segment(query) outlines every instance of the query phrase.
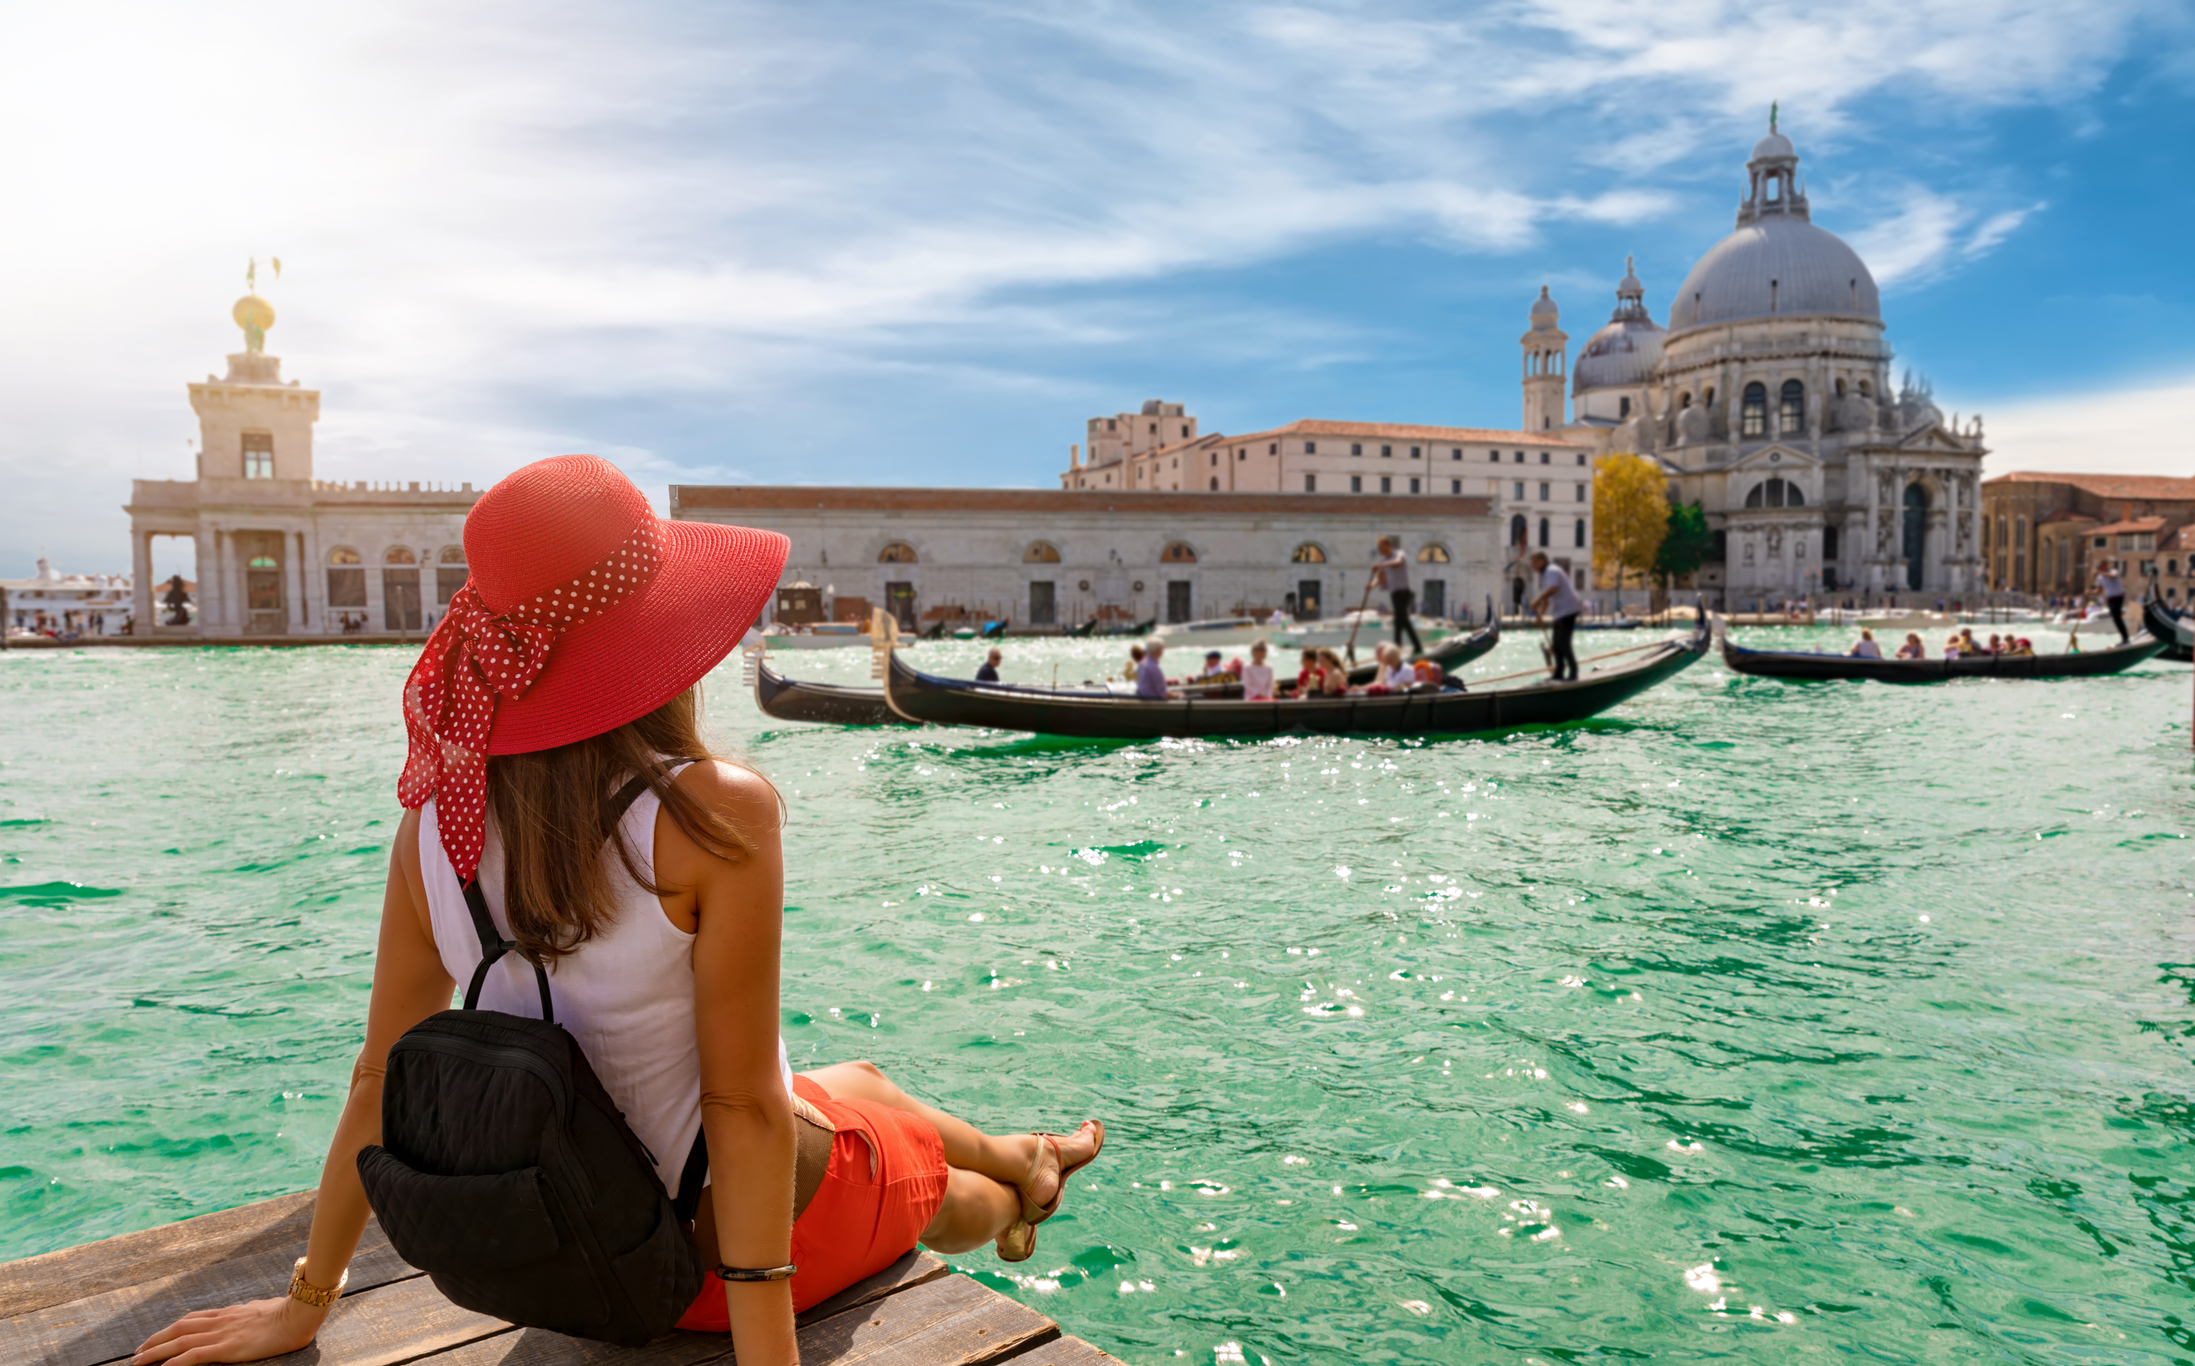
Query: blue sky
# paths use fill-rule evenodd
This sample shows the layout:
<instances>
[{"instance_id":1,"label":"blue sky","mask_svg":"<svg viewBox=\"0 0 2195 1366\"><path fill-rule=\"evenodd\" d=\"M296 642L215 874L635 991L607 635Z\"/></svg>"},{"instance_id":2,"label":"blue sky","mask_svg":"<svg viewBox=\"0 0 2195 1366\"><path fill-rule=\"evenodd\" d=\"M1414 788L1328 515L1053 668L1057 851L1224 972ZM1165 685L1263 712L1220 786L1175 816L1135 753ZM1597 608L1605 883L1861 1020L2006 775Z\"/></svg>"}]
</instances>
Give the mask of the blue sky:
<instances>
[{"instance_id":1,"label":"blue sky","mask_svg":"<svg viewBox=\"0 0 2195 1366\"><path fill-rule=\"evenodd\" d=\"M2185 5L2144 0L1835 0L1421 4L809 4L332 5L283 14L247 4L16 6L0 22L0 176L10 188L0 358L12 382L0 435L0 576L25 573L41 547L68 569L124 569L128 479L190 475L188 380L221 368L245 257L283 256L270 349L324 397L317 466L323 477L490 481L527 458L576 449L612 456L658 499L670 481L1049 485L1086 420L1158 396L1187 402L1210 430L1246 430L1308 416L1498 426L1518 420L1516 340L1540 283L1552 286L1575 342L1605 319L1628 252L1659 315L1692 261L1726 231L1771 99L1802 154L1816 220L1856 244L1882 281L1892 344L1932 381L1944 409L1988 415L1993 467L2195 472L2186 437L2194 412L2195 26Z\"/></svg>"}]
</instances>

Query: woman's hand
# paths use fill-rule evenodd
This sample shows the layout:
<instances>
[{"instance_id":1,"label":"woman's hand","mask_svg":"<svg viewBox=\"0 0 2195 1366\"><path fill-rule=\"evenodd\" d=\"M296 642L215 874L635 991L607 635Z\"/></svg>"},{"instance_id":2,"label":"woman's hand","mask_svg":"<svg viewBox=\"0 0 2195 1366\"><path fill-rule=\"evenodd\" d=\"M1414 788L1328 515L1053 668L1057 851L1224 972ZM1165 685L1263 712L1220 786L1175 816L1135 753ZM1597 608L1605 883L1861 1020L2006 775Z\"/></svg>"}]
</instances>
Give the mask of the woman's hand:
<instances>
[{"instance_id":1,"label":"woman's hand","mask_svg":"<svg viewBox=\"0 0 2195 1366\"><path fill-rule=\"evenodd\" d=\"M198 1366L202 1363L235 1363L255 1361L298 1350L311 1343L329 1312L287 1296L188 1313L142 1343L130 1360L132 1366L164 1363L168 1366Z\"/></svg>"}]
</instances>

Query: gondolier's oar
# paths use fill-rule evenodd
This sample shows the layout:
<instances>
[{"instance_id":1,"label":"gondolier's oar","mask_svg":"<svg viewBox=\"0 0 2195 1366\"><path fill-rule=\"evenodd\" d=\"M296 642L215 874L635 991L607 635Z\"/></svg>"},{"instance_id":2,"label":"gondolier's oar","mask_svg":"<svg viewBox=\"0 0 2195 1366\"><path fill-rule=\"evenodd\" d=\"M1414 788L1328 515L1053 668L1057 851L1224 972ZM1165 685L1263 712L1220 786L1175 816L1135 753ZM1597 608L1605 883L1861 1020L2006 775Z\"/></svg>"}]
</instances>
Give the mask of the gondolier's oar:
<instances>
[{"instance_id":1,"label":"gondolier's oar","mask_svg":"<svg viewBox=\"0 0 2195 1366\"><path fill-rule=\"evenodd\" d=\"M1355 663L1354 642L1361 625L1362 617L1369 601L1369 596L1373 586L1373 578L1369 570L1364 594L1353 620L1352 627L1346 646L1346 664L1353 667Z\"/></svg>"},{"instance_id":2,"label":"gondolier's oar","mask_svg":"<svg viewBox=\"0 0 2195 1366\"><path fill-rule=\"evenodd\" d=\"M1626 654L1663 647L1672 642L1665 640L1589 656L1578 662L1583 663L1594 662ZM1470 680L1472 686L1477 687L1493 682L1539 675L1543 671L1532 669L1486 679Z\"/></svg>"}]
</instances>

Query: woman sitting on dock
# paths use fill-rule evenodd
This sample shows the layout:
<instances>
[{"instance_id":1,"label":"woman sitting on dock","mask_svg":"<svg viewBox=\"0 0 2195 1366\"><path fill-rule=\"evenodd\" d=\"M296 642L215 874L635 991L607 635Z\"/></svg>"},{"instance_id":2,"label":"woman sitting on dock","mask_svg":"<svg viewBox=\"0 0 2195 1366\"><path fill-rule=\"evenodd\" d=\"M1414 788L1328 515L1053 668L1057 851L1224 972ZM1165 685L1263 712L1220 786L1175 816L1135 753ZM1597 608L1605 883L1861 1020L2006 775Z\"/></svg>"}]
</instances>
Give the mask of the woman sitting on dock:
<instances>
[{"instance_id":1,"label":"woman sitting on dock","mask_svg":"<svg viewBox=\"0 0 2195 1366\"><path fill-rule=\"evenodd\" d=\"M529 464L480 497L464 526L470 574L406 682L403 701L409 742L362 1047L321 1176L308 1246L284 1296L188 1314L145 1341L132 1362L243 1362L300 1350L315 1340L370 1216L360 1153L384 1143L384 1079L393 1043L449 1007L456 983L472 981L483 1020L554 1015L649 1155L666 1196L691 1183L701 1195L691 1234L710 1276L678 1325L729 1334L741 1366L797 1362L793 1316L925 1245L961 1253L995 1241L1002 1259L1025 1260L1076 1169L1096 1158L1104 1130L1089 1122L1071 1135L992 1136L909 1097L868 1062L844 1062L795 1076L779 1034L783 915L782 796L760 773L713 756L699 736L699 681L731 652L776 587L789 544L773 531L655 519L644 496L608 461L572 455ZM415 1117L454 1152L498 1132L502 1109L419 1111L413 1091L390 1087L391 1116ZM494 933L517 949L482 967ZM395 1204L378 1185L376 1199L413 1220L433 1211Z\"/></svg>"}]
</instances>

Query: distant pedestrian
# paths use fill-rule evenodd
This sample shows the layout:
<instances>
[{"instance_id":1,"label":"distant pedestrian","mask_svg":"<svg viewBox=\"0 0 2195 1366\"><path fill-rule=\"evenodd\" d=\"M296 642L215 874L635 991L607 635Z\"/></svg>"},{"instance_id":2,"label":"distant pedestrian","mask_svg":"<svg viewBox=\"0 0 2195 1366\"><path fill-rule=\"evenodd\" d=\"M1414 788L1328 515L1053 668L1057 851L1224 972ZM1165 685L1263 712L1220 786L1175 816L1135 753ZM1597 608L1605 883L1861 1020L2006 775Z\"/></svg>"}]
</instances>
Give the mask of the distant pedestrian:
<instances>
[{"instance_id":1,"label":"distant pedestrian","mask_svg":"<svg viewBox=\"0 0 2195 1366\"><path fill-rule=\"evenodd\" d=\"M1552 677L1556 681L1577 680L1578 664L1574 651L1573 636L1582 604L1566 571L1551 564L1545 552L1535 551L1530 558L1531 567L1540 578L1541 592L1530 602L1534 617L1551 616Z\"/></svg>"},{"instance_id":2,"label":"distant pedestrian","mask_svg":"<svg viewBox=\"0 0 2195 1366\"><path fill-rule=\"evenodd\" d=\"M998 666L1002 661L1002 649L993 646L988 652L986 662L979 667L974 679L979 682L996 683L1000 681Z\"/></svg>"},{"instance_id":3,"label":"distant pedestrian","mask_svg":"<svg viewBox=\"0 0 2195 1366\"><path fill-rule=\"evenodd\" d=\"M1140 662L1135 669L1136 694L1142 700L1168 700L1171 695L1161 662L1164 649L1164 642L1153 638L1143 649Z\"/></svg>"},{"instance_id":4,"label":"distant pedestrian","mask_svg":"<svg viewBox=\"0 0 2195 1366\"><path fill-rule=\"evenodd\" d=\"M2120 571L2111 560L2103 560L2100 565L2095 581L2119 635L2121 644L2127 643L2130 638L2124 615L2125 591Z\"/></svg>"},{"instance_id":5,"label":"distant pedestrian","mask_svg":"<svg viewBox=\"0 0 2195 1366\"><path fill-rule=\"evenodd\" d=\"M1406 634L1415 653L1424 654L1424 648L1411 619L1415 600L1409 577L1409 563L1407 555L1397 548L1393 538L1384 536L1378 539L1378 555L1373 568L1380 584L1389 592L1394 618L1394 642L1399 648Z\"/></svg>"}]
</instances>

